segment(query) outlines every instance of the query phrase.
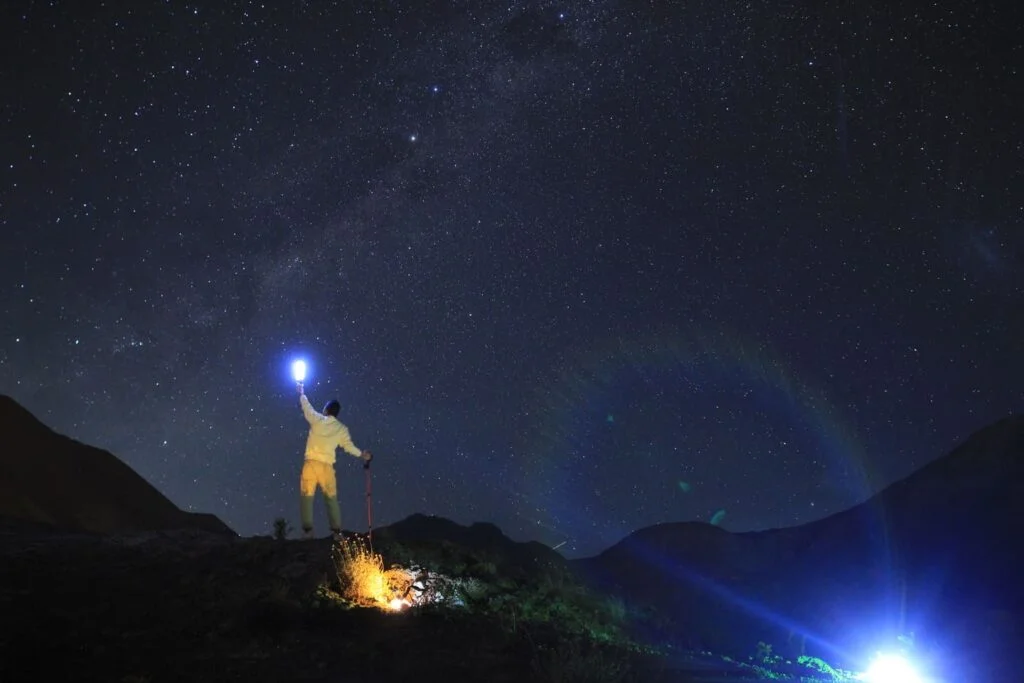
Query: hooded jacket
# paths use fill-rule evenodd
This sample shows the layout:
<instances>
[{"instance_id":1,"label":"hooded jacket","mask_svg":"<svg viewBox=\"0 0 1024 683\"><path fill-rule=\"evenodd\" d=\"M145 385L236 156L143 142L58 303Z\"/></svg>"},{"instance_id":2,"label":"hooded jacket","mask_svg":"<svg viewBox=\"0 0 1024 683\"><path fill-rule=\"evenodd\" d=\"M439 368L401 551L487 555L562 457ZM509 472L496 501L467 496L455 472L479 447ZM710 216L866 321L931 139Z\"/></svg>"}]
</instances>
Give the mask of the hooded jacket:
<instances>
[{"instance_id":1,"label":"hooded jacket","mask_svg":"<svg viewBox=\"0 0 1024 683\"><path fill-rule=\"evenodd\" d=\"M306 396L302 393L300 400L303 413L310 427L305 450L305 459L334 464L336 460L336 448L340 447L350 454L356 457L361 457L362 451L354 445L347 427L333 416L323 414L315 410Z\"/></svg>"}]
</instances>

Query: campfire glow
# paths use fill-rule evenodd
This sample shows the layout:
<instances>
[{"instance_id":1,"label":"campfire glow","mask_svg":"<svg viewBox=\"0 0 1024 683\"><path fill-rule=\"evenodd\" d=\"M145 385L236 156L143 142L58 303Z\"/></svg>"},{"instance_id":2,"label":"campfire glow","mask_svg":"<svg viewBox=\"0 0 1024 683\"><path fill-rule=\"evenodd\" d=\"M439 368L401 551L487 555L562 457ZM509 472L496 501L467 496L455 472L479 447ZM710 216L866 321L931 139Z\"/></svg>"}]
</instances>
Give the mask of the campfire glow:
<instances>
[{"instance_id":1,"label":"campfire glow","mask_svg":"<svg viewBox=\"0 0 1024 683\"><path fill-rule=\"evenodd\" d=\"M339 581L344 588L345 597L360 605L392 611L399 611L414 604L409 597L414 580L412 573L399 567L384 569L382 557L368 548L360 539L350 538L338 542L337 549L340 554L338 561Z\"/></svg>"}]
</instances>

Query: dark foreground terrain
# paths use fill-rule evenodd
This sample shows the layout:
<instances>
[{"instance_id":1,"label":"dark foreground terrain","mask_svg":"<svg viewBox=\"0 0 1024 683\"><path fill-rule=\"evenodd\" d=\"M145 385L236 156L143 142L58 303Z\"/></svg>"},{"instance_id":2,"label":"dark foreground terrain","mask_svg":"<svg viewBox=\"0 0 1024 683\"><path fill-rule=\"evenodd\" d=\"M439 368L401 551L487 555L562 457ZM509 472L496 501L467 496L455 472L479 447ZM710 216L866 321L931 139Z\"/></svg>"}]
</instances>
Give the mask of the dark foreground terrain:
<instances>
[{"instance_id":1,"label":"dark foreground terrain","mask_svg":"<svg viewBox=\"0 0 1024 683\"><path fill-rule=\"evenodd\" d=\"M488 605L419 606L397 612L351 605L330 590L338 581L331 540L283 541L266 538L241 539L198 531L169 531L123 536L103 536L66 533L7 522L0 533L0 677L1 681L92 680L138 683L164 681L330 681L334 683L408 681L674 681L763 680L754 669L717 658L670 657L631 645L617 629L616 616L600 600L588 605L572 585L537 573L531 578L513 559L492 554L486 561L471 560L458 545L443 541L434 557L463 558L463 573L488 577Z\"/></svg>"},{"instance_id":2,"label":"dark foreground terrain","mask_svg":"<svg viewBox=\"0 0 1024 683\"><path fill-rule=\"evenodd\" d=\"M531 676L530 663L496 627L463 613L452 619L439 611L397 614L370 608L349 608L317 597L320 584L332 573L329 540L280 542L270 539L233 539L193 532L151 534L129 537L92 537L26 533L7 529L0 552L0 610L4 615L0 646L0 681L72 680L146 681L339 681L464 680L486 672L490 680L523 680Z\"/></svg>"}]
</instances>

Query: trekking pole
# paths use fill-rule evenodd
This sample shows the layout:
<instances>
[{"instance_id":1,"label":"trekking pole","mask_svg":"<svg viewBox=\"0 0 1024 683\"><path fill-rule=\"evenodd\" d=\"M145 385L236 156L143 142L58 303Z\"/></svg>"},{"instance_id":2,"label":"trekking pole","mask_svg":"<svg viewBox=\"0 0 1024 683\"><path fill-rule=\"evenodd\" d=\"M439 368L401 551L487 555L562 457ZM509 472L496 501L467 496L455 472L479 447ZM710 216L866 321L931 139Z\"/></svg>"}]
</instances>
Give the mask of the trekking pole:
<instances>
[{"instance_id":1,"label":"trekking pole","mask_svg":"<svg viewBox=\"0 0 1024 683\"><path fill-rule=\"evenodd\" d=\"M368 537L371 553L373 549L372 540L372 492L371 483L370 460L366 460L364 464L366 487L366 501L367 509L368 531Z\"/></svg>"}]
</instances>

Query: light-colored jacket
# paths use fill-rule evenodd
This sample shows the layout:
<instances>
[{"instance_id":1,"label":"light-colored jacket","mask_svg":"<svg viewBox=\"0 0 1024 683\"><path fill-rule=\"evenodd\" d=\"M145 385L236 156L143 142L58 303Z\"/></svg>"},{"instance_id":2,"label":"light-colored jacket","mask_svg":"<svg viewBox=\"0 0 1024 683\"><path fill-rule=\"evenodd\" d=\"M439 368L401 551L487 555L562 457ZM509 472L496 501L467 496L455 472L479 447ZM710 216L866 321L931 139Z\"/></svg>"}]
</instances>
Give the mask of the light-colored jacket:
<instances>
[{"instance_id":1,"label":"light-colored jacket","mask_svg":"<svg viewBox=\"0 0 1024 683\"><path fill-rule=\"evenodd\" d=\"M362 451L354 445L347 427L333 416L323 414L315 410L306 396L302 393L300 400L303 413L310 427L305 450L305 459L334 464L336 460L336 448L340 447L353 456L358 457L362 456Z\"/></svg>"}]
</instances>

